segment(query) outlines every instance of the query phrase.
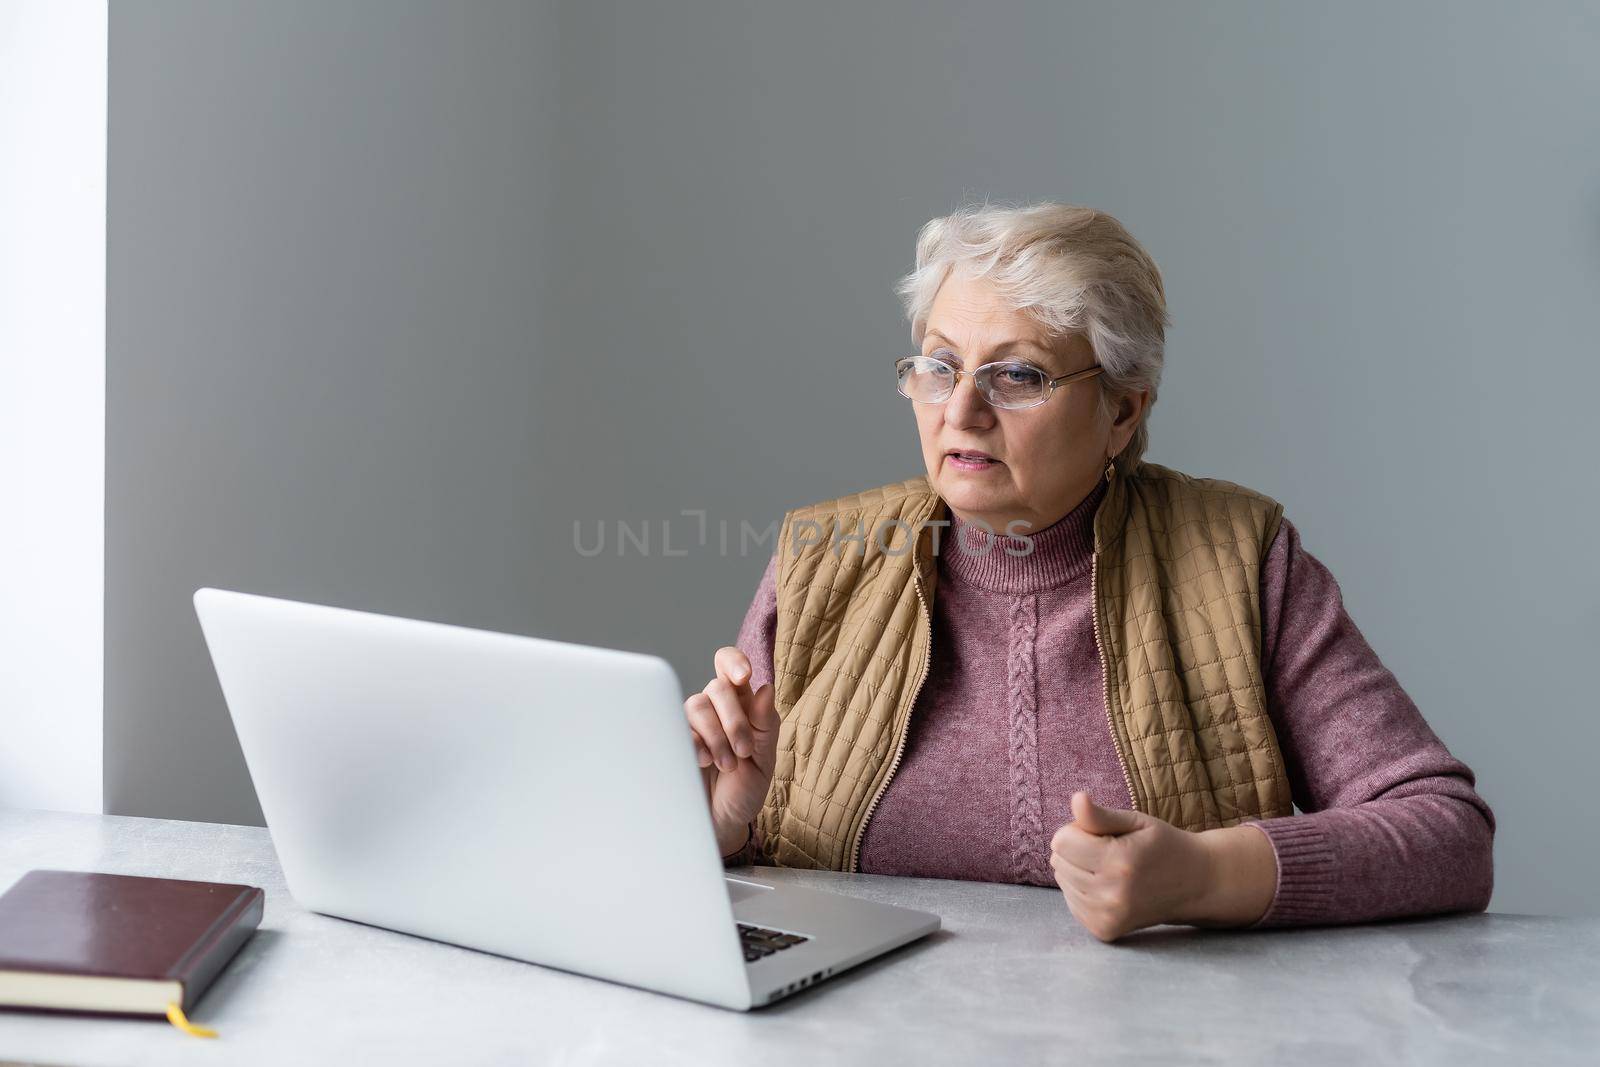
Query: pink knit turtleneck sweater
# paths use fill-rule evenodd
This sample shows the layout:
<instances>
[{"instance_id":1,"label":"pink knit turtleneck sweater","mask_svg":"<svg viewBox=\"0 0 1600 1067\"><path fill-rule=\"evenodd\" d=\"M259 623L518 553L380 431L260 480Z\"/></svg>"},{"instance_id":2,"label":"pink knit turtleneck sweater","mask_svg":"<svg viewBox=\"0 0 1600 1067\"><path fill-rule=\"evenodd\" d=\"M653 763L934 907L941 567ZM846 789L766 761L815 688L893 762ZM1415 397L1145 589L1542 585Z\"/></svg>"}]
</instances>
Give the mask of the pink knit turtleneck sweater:
<instances>
[{"instance_id":1,"label":"pink knit turtleneck sweater","mask_svg":"<svg viewBox=\"0 0 1600 1067\"><path fill-rule=\"evenodd\" d=\"M1091 617L1092 519L1106 488L1103 480L1070 514L1034 535L1031 555L1010 555L998 544L982 553L984 531L955 520L940 539L930 672L917 698L901 763L868 822L861 846L860 870L871 873L1055 885L1047 856L1053 831L1071 818L1069 799L1080 788L1105 807L1133 807L1106 719L1100 662ZM1269 711L1284 755L1298 814L1256 822L1274 847L1279 871L1273 903L1257 925L1331 923L1486 907L1491 892L1494 815L1475 791L1472 770L1451 755L1349 617L1332 574L1303 545L1286 517L1262 567L1263 666ZM771 681L776 617L775 556L766 569L735 642L753 663L753 687ZM755 852L749 845L726 864L749 863Z\"/></svg>"}]
</instances>

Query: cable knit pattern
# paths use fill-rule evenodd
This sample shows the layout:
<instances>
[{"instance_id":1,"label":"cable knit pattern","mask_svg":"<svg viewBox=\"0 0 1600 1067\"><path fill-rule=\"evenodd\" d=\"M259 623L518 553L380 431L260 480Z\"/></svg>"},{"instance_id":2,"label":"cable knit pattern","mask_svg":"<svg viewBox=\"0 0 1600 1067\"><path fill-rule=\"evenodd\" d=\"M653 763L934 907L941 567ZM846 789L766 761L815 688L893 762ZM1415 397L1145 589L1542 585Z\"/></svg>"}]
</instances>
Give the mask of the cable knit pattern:
<instances>
[{"instance_id":1,"label":"cable knit pattern","mask_svg":"<svg viewBox=\"0 0 1600 1067\"><path fill-rule=\"evenodd\" d=\"M1007 690L1010 715L1010 779L1012 795L1011 833L1012 855L1016 881L1049 880L1052 874L1041 850L1043 835L1037 738L1037 673L1035 663L1035 642L1037 634L1037 601L1035 596L1024 594L1012 598Z\"/></svg>"},{"instance_id":2,"label":"cable knit pattern","mask_svg":"<svg viewBox=\"0 0 1600 1067\"><path fill-rule=\"evenodd\" d=\"M1132 807L1107 718L1091 609L1092 519L1103 493L1103 481L1065 518L1033 534L1030 554L1010 554L1000 536L983 552L948 549L963 533L957 519L940 546L929 673L913 710L901 763L862 834L860 870L871 873L1055 885L1046 850L1056 828L1071 819L1070 796L1080 788L1105 807ZM1259 926L1361 921L1486 907L1492 889L1494 814L1475 790L1472 770L1452 756L1349 617L1332 574L1304 546L1287 516L1261 567L1262 661L1267 699L1299 814L1254 821L1272 844L1278 869L1274 898ZM735 642L751 659L757 687L771 678L776 615L775 559L769 563ZM987 540L979 531L968 539L974 550Z\"/></svg>"}]
</instances>

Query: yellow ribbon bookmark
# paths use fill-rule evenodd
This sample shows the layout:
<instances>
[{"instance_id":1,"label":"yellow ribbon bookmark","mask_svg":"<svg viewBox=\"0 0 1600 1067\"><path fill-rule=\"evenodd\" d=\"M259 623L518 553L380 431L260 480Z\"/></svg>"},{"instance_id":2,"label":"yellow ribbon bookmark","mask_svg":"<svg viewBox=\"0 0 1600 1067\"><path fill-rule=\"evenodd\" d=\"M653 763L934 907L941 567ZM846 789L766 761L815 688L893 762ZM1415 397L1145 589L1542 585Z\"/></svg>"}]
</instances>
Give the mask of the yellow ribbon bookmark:
<instances>
[{"instance_id":1,"label":"yellow ribbon bookmark","mask_svg":"<svg viewBox=\"0 0 1600 1067\"><path fill-rule=\"evenodd\" d=\"M196 1037L207 1038L216 1038L218 1035L216 1031L195 1025L188 1020L178 1003L168 1003L166 1015L170 1023L184 1032Z\"/></svg>"}]
</instances>

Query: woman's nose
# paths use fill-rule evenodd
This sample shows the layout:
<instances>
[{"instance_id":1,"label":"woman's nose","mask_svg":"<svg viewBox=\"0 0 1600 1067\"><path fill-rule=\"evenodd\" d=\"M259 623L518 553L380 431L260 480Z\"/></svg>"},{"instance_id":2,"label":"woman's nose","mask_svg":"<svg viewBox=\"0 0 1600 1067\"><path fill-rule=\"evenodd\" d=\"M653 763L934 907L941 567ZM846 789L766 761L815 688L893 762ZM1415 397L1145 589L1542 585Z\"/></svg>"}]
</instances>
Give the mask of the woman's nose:
<instances>
[{"instance_id":1,"label":"woman's nose","mask_svg":"<svg viewBox=\"0 0 1600 1067\"><path fill-rule=\"evenodd\" d=\"M987 425L992 423L995 417L993 408L981 397L970 375L963 374L946 402L945 421L958 427Z\"/></svg>"}]
</instances>

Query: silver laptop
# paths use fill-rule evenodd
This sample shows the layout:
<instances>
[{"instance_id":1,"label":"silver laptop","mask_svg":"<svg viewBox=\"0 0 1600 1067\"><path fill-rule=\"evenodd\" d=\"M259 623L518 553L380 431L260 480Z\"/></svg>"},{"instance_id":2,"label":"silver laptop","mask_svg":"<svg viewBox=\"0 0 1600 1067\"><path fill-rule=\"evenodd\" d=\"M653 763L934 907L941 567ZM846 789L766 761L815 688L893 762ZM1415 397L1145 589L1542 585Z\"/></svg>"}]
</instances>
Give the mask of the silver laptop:
<instances>
[{"instance_id":1,"label":"silver laptop","mask_svg":"<svg viewBox=\"0 0 1600 1067\"><path fill-rule=\"evenodd\" d=\"M934 914L829 893L724 875L676 673L659 657L206 588L194 594L197 614L292 896L311 910L738 1010L762 1006L940 928Z\"/></svg>"}]
</instances>

